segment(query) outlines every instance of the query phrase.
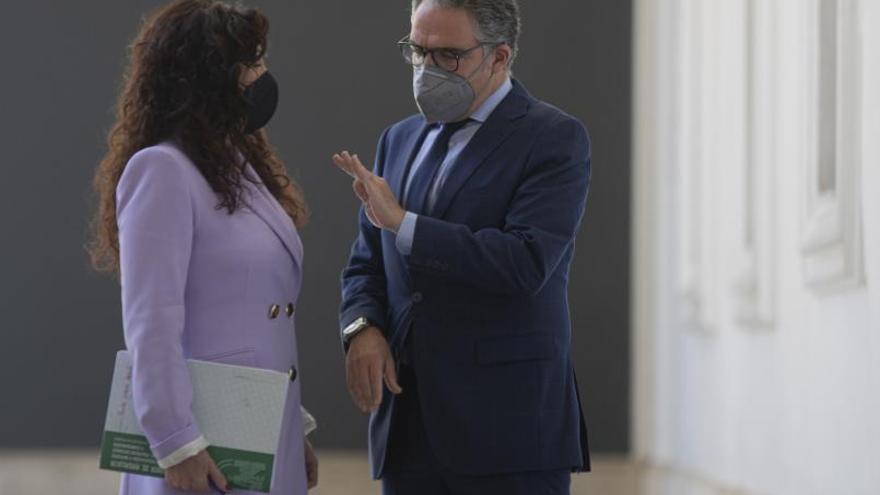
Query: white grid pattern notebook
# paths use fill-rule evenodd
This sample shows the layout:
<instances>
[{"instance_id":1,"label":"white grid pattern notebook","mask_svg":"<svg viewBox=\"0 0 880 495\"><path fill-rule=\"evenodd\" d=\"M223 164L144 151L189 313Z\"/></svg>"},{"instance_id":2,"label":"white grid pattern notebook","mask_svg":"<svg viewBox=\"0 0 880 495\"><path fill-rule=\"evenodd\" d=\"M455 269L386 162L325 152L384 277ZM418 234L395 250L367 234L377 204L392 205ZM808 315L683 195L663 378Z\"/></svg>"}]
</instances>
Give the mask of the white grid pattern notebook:
<instances>
[{"instance_id":1,"label":"white grid pattern notebook","mask_svg":"<svg viewBox=\"0 0 880 495\"><path fill-rule=\"evenodd\" d=\"M290 380L287 374L274 371L193 360L187 360L193 388L193 412L200 429L210 444L209 452L227 477L231 487L266 492L270 490L275 455L277 450ZM117 355L101 450L101 468L144 475L163 476L163 471L159 467L140 428L132 406L132 370L130 354L121 350Z\"/></svg>"}]
</instances>

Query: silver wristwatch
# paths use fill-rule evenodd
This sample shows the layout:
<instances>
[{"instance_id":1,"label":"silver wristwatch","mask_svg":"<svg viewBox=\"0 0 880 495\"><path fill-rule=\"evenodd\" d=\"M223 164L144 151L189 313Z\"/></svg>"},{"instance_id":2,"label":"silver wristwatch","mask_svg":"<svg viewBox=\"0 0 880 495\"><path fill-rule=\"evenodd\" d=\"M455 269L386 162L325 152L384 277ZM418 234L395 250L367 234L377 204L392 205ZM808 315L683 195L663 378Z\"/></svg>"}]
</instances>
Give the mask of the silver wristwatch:
<instances>
[{"instance_id":1,"label":"silver wristwatch","mask_svg":"<svg viewBox=\"0 0 880 495\"><path fill-rule=\"evenodd\" d=\"M365 317L359 317L353 322L344 329L342 333L344 343L348 344L356 335L365 329L372 325L369 320Z\"/></svg>"}]
</instances>

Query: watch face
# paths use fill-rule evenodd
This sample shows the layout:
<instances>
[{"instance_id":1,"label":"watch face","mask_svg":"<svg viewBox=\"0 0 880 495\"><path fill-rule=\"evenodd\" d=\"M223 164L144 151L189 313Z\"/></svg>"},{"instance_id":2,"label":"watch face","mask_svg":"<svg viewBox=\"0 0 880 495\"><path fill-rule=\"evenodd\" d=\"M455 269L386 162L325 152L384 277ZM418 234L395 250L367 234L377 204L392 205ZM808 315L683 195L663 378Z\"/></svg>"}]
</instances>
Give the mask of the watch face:
<instances>
[{"instance_id":1,"label":"watch face","mask_svg":"<svg viewBox=\"0 0 880 495\"><path fill-rule=\"evenodd\" d=\"M356 332L362 328L366 324L366 320L363 318L359 318L346 328L343 333L346 335L349 335Z\"/></svg>"}]
</instances>

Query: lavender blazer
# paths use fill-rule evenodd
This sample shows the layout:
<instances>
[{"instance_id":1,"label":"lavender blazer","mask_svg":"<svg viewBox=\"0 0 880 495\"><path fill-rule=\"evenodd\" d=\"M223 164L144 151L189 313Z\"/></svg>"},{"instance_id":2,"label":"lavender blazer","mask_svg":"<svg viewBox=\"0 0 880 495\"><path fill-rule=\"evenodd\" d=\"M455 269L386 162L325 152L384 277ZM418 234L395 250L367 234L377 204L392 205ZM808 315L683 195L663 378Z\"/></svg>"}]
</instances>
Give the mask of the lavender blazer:
<instances>
[{"instance_id":1,"label":"lavender blazer","mask_svg":"<svg viewBox=\"0 0 880 495\"><path fill-rule=\"evenodd\" d=\"M161 466L170 466L204 447L212 439L203 437L191 411L192 390L185 359L191 358L288 372L293 370L274 473L273 494L307 494L304 462L303 419L300 413L300 386L295 328L295 306L301 286L303 247L295 226L264 185L245 182L245 206L233 214L217 207L218 198L193 163L173 143L167 142L138 151L127 164L116 191L121 263L121 282L125 343L133 358L133 400L135 412ZM119 493L132 495L177 494L163 479L124 474ZM258 177L249 166L248 174Z\"/></svg>"}]
</instances>

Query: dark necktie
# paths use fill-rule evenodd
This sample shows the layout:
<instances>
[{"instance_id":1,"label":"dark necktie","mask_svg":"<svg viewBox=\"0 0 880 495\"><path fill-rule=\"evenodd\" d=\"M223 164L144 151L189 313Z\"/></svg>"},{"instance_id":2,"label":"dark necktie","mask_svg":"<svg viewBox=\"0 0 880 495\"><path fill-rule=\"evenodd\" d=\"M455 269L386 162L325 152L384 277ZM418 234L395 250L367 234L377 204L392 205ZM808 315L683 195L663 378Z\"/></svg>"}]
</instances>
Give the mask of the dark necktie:
<instances>
[{"instance_id":1,"label":"dark necktie","mask_svg":"<svg viewBox=\"0 0 880 495\"><path fill-rule=\"evenodd\" d=\"M440 132L437 136L429 152L413 176L406 197L405 208L412 213L421 214L426 213L427 201L430 191L437 175L447 155L451 136L471 121L471 119L467 119L458 122L443 124Z\"/></svg>"}]
</instances>

